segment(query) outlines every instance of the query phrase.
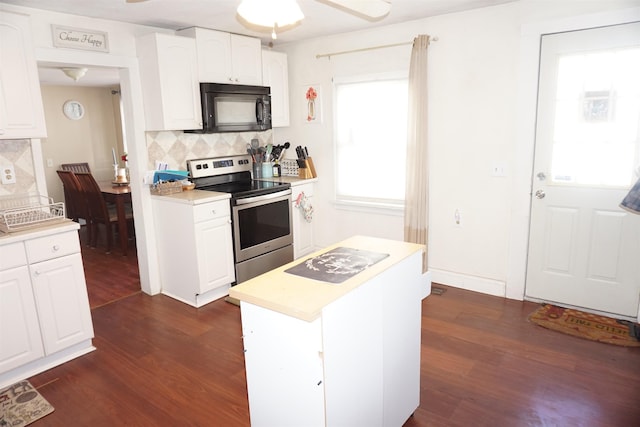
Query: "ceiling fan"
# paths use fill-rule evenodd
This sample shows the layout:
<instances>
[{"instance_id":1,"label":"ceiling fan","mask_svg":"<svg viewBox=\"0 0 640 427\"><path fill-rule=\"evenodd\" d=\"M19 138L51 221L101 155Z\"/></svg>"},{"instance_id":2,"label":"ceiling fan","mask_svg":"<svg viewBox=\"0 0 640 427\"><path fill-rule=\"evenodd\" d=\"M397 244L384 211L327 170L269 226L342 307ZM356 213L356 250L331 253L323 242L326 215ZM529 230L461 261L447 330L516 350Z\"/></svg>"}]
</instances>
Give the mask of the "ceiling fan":
<instances>
[{"instance_id":1,"label":"ceiling fan","mask_svg":"<svg viewBox=\"0 0 640 427\"><path fill-rule=\"evenodd\" d=\"M363 18L365 19L374 20L381 19L389 13L391 9L391 0L315 0L317 1L332 6L336 8Z\"/></svg>"},{"instance_id":2,"label":"ceiling fan","mask_svg":"<svg viewBox=\"0 0 640 427\"><path fill-rule=\"evenodd\" d=\"M391 8L391 0L315 0L321 3L326 4L342 11L370 20L375 20L380 19L388 14ZM150 0L126 0L126 3L135 3L148 1ZM266 3L264 0L260 0L261 2ZM295 4L295 0L290 1Z\"/></svg>"}]
</instances>

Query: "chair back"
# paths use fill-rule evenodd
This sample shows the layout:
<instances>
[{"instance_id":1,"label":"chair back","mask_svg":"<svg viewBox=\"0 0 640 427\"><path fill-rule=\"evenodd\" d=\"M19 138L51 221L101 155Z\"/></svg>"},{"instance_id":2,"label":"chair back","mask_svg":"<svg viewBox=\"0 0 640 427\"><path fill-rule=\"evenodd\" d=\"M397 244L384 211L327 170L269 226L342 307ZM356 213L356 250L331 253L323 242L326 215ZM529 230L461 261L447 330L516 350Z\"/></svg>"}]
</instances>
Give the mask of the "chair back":
<instances>
[{"instance_id":1,"label":"chair back","mask_svg":"<svg viewBox=\"0 0 640 427\"><path fill-rule=\"evenodd\" d=\"M90 215L93 221L103 223L110 223L110 215L105 201L99 186L95 179L91 173L75 173L84 194Z\"/></svg>"},{"instance_id":2,"label":"chair back","mask_svg":"<svg viewBox=\"0 0 640 427\"><path fill-rule=\"evenodd\" d=\"M84 194L80 183L74 173L75 172L60 170L56 170L57 173L63 184L64 193L67 215L70 218L77 221L81 218L85 220L85 221L89 219L89 215L88 208Z\"/></svg>"},{"instance_id":3,"label":"chair back","mask_svg":"<svg viewBox=\"0 0 640 427\"><path fill-rule=\"evenodd\" d=\"M88 163L84 162L80 163L75 163L61 164L61 169L65 171L71 171L76 173L80 172L81 173L91 173L90 168Z\"/></svg>"}]
</instances>

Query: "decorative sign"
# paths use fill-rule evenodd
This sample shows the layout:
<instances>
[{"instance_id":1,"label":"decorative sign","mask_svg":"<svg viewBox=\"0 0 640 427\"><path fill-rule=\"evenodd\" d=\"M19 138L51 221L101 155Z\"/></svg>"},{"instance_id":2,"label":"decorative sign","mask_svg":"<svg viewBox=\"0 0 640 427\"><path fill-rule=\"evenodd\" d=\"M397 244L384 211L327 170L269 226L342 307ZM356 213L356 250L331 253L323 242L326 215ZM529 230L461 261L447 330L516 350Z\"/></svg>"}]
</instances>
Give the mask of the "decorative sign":
<instances>
[{"instance_id":1,"label":"decorative sign","mask_svg":"<svg viewBox=\"0 0 640 427\"><path fill-rule=\"evenodd\" d=\"M53 39L53 45L56 47L60 47L96 51L105 52L109 52L108 41L108 34L105 32L52 25Z\"/></svg>"}]
</instances>

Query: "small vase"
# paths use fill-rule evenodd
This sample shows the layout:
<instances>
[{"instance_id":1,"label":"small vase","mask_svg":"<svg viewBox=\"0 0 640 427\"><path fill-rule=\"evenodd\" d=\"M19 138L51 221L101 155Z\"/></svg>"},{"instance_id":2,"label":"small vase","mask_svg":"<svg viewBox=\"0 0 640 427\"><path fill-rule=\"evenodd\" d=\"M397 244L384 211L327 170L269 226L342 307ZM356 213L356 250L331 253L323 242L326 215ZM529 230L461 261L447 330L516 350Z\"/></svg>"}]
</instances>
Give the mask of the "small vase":
<instances>
[{"instance_id":1,"label":"small vase","mask_svg":"<svg viewBox=\"0 0 640 427\"><path fill-rule=\"evenodd\" d=\"M308 115L307 120L310 121L315 120L315 100L313 99L309 99L308 102Z\"/></svg>"}]
</instances>

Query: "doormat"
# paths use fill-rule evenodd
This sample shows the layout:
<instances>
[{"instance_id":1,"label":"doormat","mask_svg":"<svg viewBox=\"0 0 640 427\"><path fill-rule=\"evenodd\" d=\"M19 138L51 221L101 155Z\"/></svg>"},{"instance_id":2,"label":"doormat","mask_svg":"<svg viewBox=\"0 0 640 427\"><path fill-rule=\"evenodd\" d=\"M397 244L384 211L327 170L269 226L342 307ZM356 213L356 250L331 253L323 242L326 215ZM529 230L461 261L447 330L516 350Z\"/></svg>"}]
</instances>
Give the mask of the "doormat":
<instances>
[{"instance_id":1,"label":"doormat","mask_svg":"<svg viewBox=\"0 0 640 427\"><path fill-rule=\"evenodd\" d=\"M0 391L0 427L9 426L26 426L54 411L54 409L26 379L1 390Z\"/></svg>"},{"instance_id":2,"label":"doormat","mask_svg":"<svg viewBox=\"0 0 640 427\"><path fill-rule=\"evenodd\" d=\"M570 335L596 341L628 347L640 347L639 326L631 322L610 318L580 311L556 306L549 304L544 304L529 316L529 320L543 327Z\"/></svg>"}]
</instances>

